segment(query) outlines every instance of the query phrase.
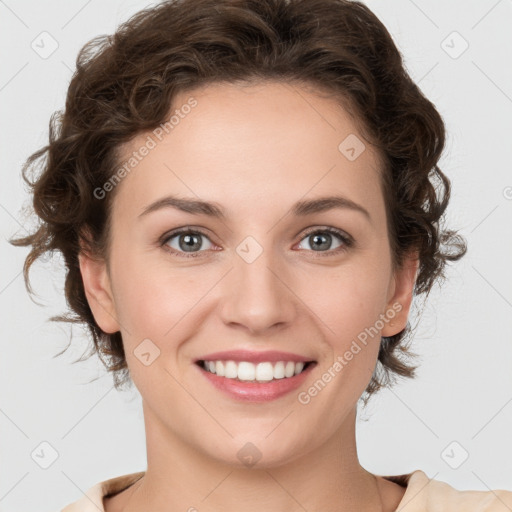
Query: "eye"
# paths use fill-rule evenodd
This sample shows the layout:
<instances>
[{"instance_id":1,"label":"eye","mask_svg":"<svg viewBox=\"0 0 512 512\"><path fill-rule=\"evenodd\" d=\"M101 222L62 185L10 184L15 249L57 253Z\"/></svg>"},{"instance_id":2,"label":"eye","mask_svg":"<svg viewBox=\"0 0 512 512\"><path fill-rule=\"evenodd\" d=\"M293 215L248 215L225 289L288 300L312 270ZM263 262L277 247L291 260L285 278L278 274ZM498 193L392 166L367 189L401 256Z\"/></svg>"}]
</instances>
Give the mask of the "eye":
<instances>
[{"instance_id":1,"label":"eye","mask_svg":"<svg viewBox=\"0 0 512 512\"><path fill-rule=\"evenodd\" d=\"M305 237L301 240L306 240L308 244L313 252L327 252L331 256L333 252L337 253L349 249L353 244L353 239L343 232L335 228L328 227L319 229L317 228L306 233ZM333 248L331 247L333 242L333 236L342 242L337 247ZM318 251L314 249L319 249Z\"/></svg>"},{"instance_id":2,"label":"eye","mask_svg":"<svg viewBox=\"0 0 512 512\"><path fill-rule=\"evenodd\" d=\"M199 231L189 229L188 227L184 229L178 230L166 235L162 241L161 245L170 248L172 253L176 253L184 257L196 257L200 255L200 249L205 249L203 241L203 239L207 239L210 246L205 248L210 249L213 244L212 244L207 235Z\"/></svg>"},{"instance_id":3,"label":"eye","mask_svg":"<svg viewBox=\"0 0 512 512\"><path fill-rule=\"evenodd\" d=\"M183 228L164 235L160 245L173 254L182 257L197 257L207 250L212 249L213 245L207 235L201 231L188 228ZM344 251L353 246L354 242L350 236L340 230L330 227L325 228L315 228L306 233L302 240L307 241L311 251L318 253L327 253L317 255L321 256L326 256ZM338 246L334 248L331 247L333 242L333 236L338 239ZM202 243L204 239L208 240L206 244Z\"/></svg>"}]
</instances>

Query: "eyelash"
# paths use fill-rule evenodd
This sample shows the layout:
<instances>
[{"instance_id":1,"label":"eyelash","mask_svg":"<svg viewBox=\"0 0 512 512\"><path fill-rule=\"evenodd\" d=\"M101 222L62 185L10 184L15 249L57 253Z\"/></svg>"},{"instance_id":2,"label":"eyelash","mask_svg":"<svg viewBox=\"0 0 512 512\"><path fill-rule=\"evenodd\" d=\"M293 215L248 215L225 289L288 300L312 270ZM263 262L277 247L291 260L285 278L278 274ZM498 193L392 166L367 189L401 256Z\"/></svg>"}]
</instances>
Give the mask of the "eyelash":
<instances>
[{"instance_id":1,"label":"eyelash","mask_svg":"<svg viewBox=\"0 0 512 512\"><path fill-rule=\"evenodd\" d=\"M323 233L327 232L336 236L340 239L343 245L336 249L325 251L309 251L312 252L317 252L316 257L322 257L331 256L346 251L354 246L354 240L349 236L343 232L335 228L329 227L323 228L314 228L306 232L303 236L300 241L314 234ZM203 251L199 251L195 253L188 253L174 250L167 246L167 243L173 238L181 234L186 234L201 235L207 238L209 238L207 234L200 230L188 228L182 228L165 234L160 241L160 245L165 250L171 254L187 258L201 257Z\"/></svg>"}]
</instances>

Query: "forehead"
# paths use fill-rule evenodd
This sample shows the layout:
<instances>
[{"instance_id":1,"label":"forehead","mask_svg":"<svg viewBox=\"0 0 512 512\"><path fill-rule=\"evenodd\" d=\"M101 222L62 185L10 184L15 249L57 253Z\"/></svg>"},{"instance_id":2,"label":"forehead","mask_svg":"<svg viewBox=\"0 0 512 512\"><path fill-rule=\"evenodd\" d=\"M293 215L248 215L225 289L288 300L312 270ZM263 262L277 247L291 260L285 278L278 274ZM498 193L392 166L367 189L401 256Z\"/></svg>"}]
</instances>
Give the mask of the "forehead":
<instances>
[{"instance_id":1,"label":"forehead","mask_svg":"<svg viewBox=\"0 0 512 512\"><path fill-rule=\"evenodd\" d=\"M140 134L122 147L118 157L121 165L131 159L135 163L115 192L134 208L142 209L146 203L167 191L172 193L211 199L238 201L239 206L249 206L246 200L250 198L263 206L262 201L287 201L288 196L296 198L339 190L355 200L382 201L380 184L381 162L375 150L362 136L355 120L336 99L316 94L311 89L296 84L267 82L255 85L212 84L176 95L166 123L153 130ZM144 146L149 147L142 158L139 154Z\"/></svg>"}]
</instances>

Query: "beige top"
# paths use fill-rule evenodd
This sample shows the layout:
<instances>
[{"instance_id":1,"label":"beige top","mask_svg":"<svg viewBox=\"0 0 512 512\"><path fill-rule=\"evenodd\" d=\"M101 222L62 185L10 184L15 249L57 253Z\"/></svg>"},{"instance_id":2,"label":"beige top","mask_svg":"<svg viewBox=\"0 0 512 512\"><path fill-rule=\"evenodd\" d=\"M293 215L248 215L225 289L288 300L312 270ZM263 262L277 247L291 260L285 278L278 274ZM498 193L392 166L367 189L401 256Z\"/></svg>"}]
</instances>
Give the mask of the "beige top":
<instances>
[{"instance_id":1,"label":"beige top","mask_svg":"<svg viewBox=\"0 0 512 512\"><path fill-rule=\"evenodd\" d=\"M429 479L423 471L417 470L408 474L383 477L407 488L395 512L512 512L512 491L503 490L481 491L460 491L444 482ZM103 497L115 494L124 490L142 477L146 472L138 472L113 478L99 483L90 488L80 499L66 506L61 512L104 512Z\"/></svg>"}]
</instances>

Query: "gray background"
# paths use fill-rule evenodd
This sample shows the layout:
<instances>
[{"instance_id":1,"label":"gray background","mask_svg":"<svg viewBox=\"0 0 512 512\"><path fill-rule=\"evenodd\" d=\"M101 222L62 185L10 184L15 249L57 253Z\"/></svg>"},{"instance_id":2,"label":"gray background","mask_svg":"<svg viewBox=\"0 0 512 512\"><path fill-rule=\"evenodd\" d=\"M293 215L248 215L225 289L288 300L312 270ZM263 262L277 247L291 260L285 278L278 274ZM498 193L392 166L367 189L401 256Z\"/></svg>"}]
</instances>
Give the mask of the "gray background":
<instances>
[{"instance_id":1,"label":"gray background","mask_svg":"<svg viewBox=\"0 0 512 512\"><path fill-rule=\"evenodd\" d=\"M419 469L460 489L512 489L512 275L511 270L512 162L512 1L371 0L366 3L388 27L405 58L408 71L440 111L447 125L448 143L440 166L453 182L453 194L447 221L468 239L469 251L463 261L448 269L448 279L441 291L435 288L420 322L412 349L422 356L417 380L405 381L375 397L358 421L358 444L361 463L367 470L382 475L399 474ZM46 321L51 315L65 311L61 259L35 265L31 276L42 307L32 302L25 291L21 271L26 249L10 247L6 239L34 225L20 209L29 199L19 174L26 157L47 142L49 114L62 107L78 49L96 35L113 32L118 24L151 2L144 1L48 0L44 2L0 0L0 36L2 63L0 70L1 162L0 215L2 269L0 273L1 348L0 367L1 388L0 407L0 511L56 510L79 497L92 485L104 479L145 469L145 441L140 396L136 390L123 394L114 391L111 378L96 358L72 365L89 343L82 329ZM44 59L31 48L32 41L50 50L52 40L39 34L46 30L59 45L53 54ZM51 357L66 346L73 333L72 348L61 357ZM48 442L59 456L46 470L40 466L51 463L52 449L40 443ZM460 56L465 40L470 46Z\"/></svg>"}]
</instances>

